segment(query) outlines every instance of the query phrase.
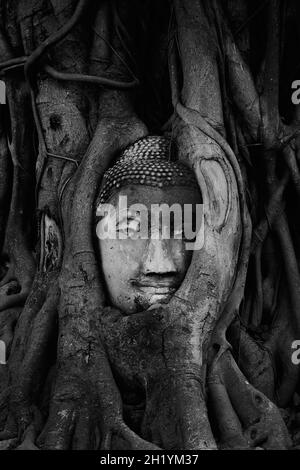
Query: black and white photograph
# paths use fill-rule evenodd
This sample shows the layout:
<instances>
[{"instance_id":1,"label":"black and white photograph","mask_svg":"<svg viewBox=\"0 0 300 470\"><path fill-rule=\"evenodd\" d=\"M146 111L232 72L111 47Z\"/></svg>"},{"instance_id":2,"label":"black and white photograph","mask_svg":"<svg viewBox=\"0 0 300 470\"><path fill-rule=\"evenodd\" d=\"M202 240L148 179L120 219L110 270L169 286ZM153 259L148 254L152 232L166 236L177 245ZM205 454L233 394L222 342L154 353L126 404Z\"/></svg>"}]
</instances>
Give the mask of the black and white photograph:
<instances>
[{"instance_id":1,"label":"black and white photograph","mask_svg":"<svg viewBox=\"0 0 300 470\"><path fill-rule=\"evenodd\" d=\"M300 0L0 0L0 451L0 460L38 456L40 463L55 455L87 456L80 465L88 466L88 456L97 464L133 468L137 465L204 465L201 455L224 455L213 451L300 450Z\"/></svg>"}]
</instances>

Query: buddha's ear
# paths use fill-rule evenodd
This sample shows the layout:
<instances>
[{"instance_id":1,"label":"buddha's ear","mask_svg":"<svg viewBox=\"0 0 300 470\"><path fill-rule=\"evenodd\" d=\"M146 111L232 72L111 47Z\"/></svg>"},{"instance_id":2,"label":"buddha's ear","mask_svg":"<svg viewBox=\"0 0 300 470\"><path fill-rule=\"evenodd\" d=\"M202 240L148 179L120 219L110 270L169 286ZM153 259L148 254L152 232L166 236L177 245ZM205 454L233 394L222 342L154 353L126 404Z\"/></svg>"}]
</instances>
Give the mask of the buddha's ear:
<instances>
[{"instance_id":1,"label":"buddha's ear","mask_svg":"<svg viewBox=\"0 0 300 470\"><path fill-rule=\"evenodd\" d=\"M218 144L195 126L179 120L175 126L176 132L176 144L177 158L194 170L202 194L203 204L204 222L207 227L216 232L222 232L224 228L228 229L229 225L234 232L239 223L240 213L238 189L234 171L224 152Z\"/></svg>"},{"instance_id":2,"label":"buddha's ear","mask_svg":"<svg viewBox=\"0 0 300 470\"><path fill-rule=\"evenodd\" d=\"M193 126L184 125L178 128L177 142L178 158L189 166L194 170L202 195L203 203L204 221L206 225L215 231L221 232L223 228L229 225L233 226L238 225L239 211L239 198L237 184L234 172L225 154L218 144Z\"/></svg>"},{"instance_id":3,"label":"buddha's ear","mask_svg":"<svg viewBox=\"0 0 300 470\"><path fill-rule=\"evenodd\" d=\"M221 155L213 156L204 156L200 155L194 160L193 165L194 169L202 194L204 215L205 221L208 225L218 231L221 231L226 224L232 208L233 199L237 192L236 183L232 176L228 163Z\"/></svg>"}]
</instances>

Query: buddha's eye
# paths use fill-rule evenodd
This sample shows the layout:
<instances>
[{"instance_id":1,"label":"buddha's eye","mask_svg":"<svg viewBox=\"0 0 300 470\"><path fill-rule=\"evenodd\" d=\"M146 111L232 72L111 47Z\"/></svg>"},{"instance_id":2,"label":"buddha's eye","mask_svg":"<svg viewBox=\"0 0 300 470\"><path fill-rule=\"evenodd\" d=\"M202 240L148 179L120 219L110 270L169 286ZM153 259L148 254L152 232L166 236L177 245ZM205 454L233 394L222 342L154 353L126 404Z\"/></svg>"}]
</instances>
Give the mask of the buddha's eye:
<instances>
[{"instance_id":1,"label":"buddha's eye","mask_svg":"<svg viewBox=\"0 0 300 470\"><path fill-rule=\"evenodd\" d=\"M129 238L136 236L140 231L140 221L136 219L131 219L129 218L117 224L116 231L116 232L120 234L125 235Z\"/></svg>"},{"instance_id":2,"label":"buddha's eye","mask_svg":"<svg viewBox=\"0 0 300 470\"><path fill-rule=\"evenodd\" d=\"M174 230L172 238L179 240L188 241L192 242L195 241L196 237L194 232L192 232L193 236L190 235L191 231L190 228L183 225L181 226L175 227Z\"/></svg>"},{"instance_id":3,"label":"buddha's eye","mask_svg":"<svg viewBox=\"0 0 300 470\"><path fill-rule=\"evenodd\" d=\"M184 224L182 231L182 239L189 242L193 242L197 239L196 238L198 232L196 226L196 224L192 224L188 223L190 224Z\"/></svg>"},{"instance_id":4,"label":"buddha's eye","mask_svg":"<svg viewBox=\"0 0 300 470\"><path fill-rule=\"evenodd\" d=\"M181 225L176 227L174 227L173 232L173 237L176 239L183 239L184 237L184 227L185 226Z\"/></svg>"}]
</instances>

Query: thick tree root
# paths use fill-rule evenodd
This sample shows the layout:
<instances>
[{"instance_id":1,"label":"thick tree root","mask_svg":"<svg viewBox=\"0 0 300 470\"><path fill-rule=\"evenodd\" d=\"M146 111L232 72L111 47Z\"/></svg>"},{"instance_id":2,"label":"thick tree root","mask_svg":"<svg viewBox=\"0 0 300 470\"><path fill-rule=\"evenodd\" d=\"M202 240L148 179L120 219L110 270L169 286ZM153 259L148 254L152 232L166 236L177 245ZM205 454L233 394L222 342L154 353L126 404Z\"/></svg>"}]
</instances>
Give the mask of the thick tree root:
<instances>
[{"instance_id":1,"label":"thick tree root","mask_svg":"<svg viewBox=\"0 0 300 470\"><path fill-rule=\"evenodd\" d=\"M161 448L150 442L145 440L140 437L125 425L125 423L116 423L115 427L107 433L104 437L103 442L102 449L109 449L108 442L111 441L114 434L118 437L125 441L126 448L128 448L131 450L158 450ZM110 442L110 446L113 444ZM113 447L116 449L117 451L117 447Z\"/></svg>"},{"instance_id":2,"label":"thick tree root","mask_svg":"<svg viewBox=\"0 0 300 470\"><path fill-rule=\"evenodd\" d=\"M54 398L51 406L49 419L42 433L37 440L37 444L41 449L50 450L80 449L81 450L96 449L109 450L113 448L118 449L121 442L121 448L136 450L153 450L158 449L158 447L144 440L127 427L122 419L121 406L120 398L114 401L115 409L99 413L90 400L86 399L89 388L82 382L74 380L70 382L70 378L68 378L68 383L64 383L59 379L59 390L56 390ZM74 391L74 385L76 388L76 394Z\"/></svg>"},{"instance_id":3,"label":"thick tree root","mask_svg":"<svg viewBox=\"0 0 300 470\"><path fill-rule=\"evenodd\" d=\"M33 218L32 212L33 208L34 180L33 173L34 163L32 159L31 137L32 129L29 117L31 113L28 91L23 80L17 80L13 78L7 81L7 89L11 118L11 139L8 143L13 170L13 179L12 192L4 242L2 256L8 260L7 265L8 269L0 283L0 287L8 286L0 296L0 311L24 304L31 288L36 269L35 260L33 254L32 226ZM15 281L18 286L17 292L11 292L10 283Z\"/></svg>"},{"instance_id":4,"label":"thick tree root","mask_svg":"<svg viewBox=\"0 0 300 470\"><path fill-rule=\"evenodd\" d=\"M166 368L165 374L157 377L154 383L149 380L146 391L147 395L146 407L142 430L144 436L164 449L172 450L211 450L217 448L212 433L207 411L207 407L203 389L202 379L200 371L192 368L188 364L175 372Z\"/></svg>"},{"instance_id":5,"label":"thick tree root","mask_svg":"<svg viewBox=\"0 0 300 470\"><path fill-rule=\"evenodd\" d=\"M16 439L10 439L6 440L0 441L0 450L7 450L14 449L16 445L18 440Z\"/></svg>"},{"instance_id":6,"label":"thick tree root","mask_svg":"<svg viewBox=\"0 0 300 470\"><path fill-rule=\"evenodd\" d=\"M5 118L4 113L0 112L0 179L1 183L0 188L0 253L2 253L3 241L4 243L6 225L8 214L9 205L11 194L11 183L12 175L10 159L5 132L4 126L5 122Z\"/></svg>"},{"instance_id":7,"label":"thick tree root","mask_svg":"<svg viewBox=\"0 0 300 470\"><path fill-rule=\"evenodd\" d=\"M50 273L38 273L34 282L34 287L28 299L25 307L20 317L15 333L8 365L10 378L9 382L7 423L0 440L7 439L6 434L22 441L25 436L26 446L32 439L33 428L39 430L39 426L33 424L42 420L36 418L38 413L35 404L51 363L51 344L55 344L55 336L56 328L55 321L56 311L59 295L57 284L57 272ZM7 398L3 397L3 401L7 403ZM7 412L4 408L3 412Z\"/></svg>"},{"instance_id":8,"label":"thick tree root","mask_svg":"<svg viewBox=\"0 0 300 470\"><path fill-rule=\"evenodd\" d=\"M6 361L8 360L13 340L15 328L19 317L23 309L19 307L19 308L8 309L0 314L0 340L4 341L6 348ZM0 392L1 390L1 384L0 386Z\"/></svg>"},{"instance_id":9,"label":"thick tree root","mask_svg":"<svg viewBox=\"0 0 300 470\"><path fill-rule=\"evenodd\" d=\"M239 320L236 320L230 328L227 334L230 342L233 347L232 353L242 372L251 384L270 399L270 400L275 401L275 393L276 379L274 371L274 365L272 362L272 349L267 347L261 342L260 344L252 338L240 324Z\"/></svg>"},{"instance_id":10,"label":"thick tree root","mask_svg":"<svg viewBox=\"0 0 300 470\"><path fill-rule=\"evenodd\" d=\"M32 425L27 428L24 434L23 441L20 445L16 447L16 450L39 450L39 448L34 444L36 437L36 432L35 427Z\"/></svg>"},{"instance_id":11,"label":"thick tree root","mask_svg":"<svg viewBox=\"0 0 300 470\"><path fill-rule=\"evenodd\" d=\"M218 361L213 364L209 374L208 384L211 403L214 410L218 415L220 439L220 446L232 448L254 448L258 446L267 449L288 449L291 445L291 441L289 437L287 429L278 409L267 397L250 385L237 366L231 354L227 351Z\"/></svg>"},{"instance_id":12,"label":"thick tree root","mask_svg":"<svg viewBox=\"0 0 300 470\"><path fill-rule=\"evenodd\" d=\"M176 335L172 336L172 326L176 330L166 309L154 309L127 317L112 309L106 309L101 316L100 326L102 337L108 353L110 362L119 377L130 387L138 386L143 389L146 397L145 415L141 424L141 435L146 439L165 449L212 449L216 447L209 422L203 388L204 378L199 365L192 365L185 361L182 347L182 357L177 361L172 361L175 356ZM173 346L173 354L169 355L166 346L170 342Z\"/></svg>"}]
</instances>

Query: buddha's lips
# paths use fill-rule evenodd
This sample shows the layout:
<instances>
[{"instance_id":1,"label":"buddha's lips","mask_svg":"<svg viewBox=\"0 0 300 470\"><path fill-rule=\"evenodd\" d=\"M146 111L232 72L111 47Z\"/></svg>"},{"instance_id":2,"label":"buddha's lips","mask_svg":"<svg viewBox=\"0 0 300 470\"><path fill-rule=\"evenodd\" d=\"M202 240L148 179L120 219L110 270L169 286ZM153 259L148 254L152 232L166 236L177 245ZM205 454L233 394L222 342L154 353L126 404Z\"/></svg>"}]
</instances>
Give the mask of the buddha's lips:
<instances>
[{"instance_id":1,"label":"buddha's lips","mask_svg":"<svg viewBox=\"0 0 300 470\"><path fill-rule=\"evenodd\" d=\"M138 288L142 291L153 294L158 295L168 295L176 291L176 288L167 287L161 288L163 287L152 286L154 287L146 286L141 286Z\"/></svg>"},{"instance_id":2,"label":"buddha's lips","mask_svg":"<svg viewBox=\"0 0 300 470\"><path fill-rule=\"evenodd\" d=\"M176 291L179 285L179 283L177 279L175 280L173 279L161 281L157 280L138 280L134 279L136 280L132 280L132 284L139 289L143 291L152 292L153 294L162 295L168 294L172 293Z\"/></svg>"}]
</instances>

